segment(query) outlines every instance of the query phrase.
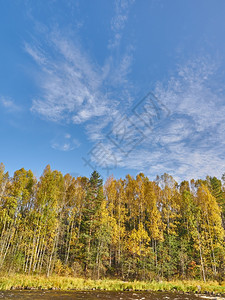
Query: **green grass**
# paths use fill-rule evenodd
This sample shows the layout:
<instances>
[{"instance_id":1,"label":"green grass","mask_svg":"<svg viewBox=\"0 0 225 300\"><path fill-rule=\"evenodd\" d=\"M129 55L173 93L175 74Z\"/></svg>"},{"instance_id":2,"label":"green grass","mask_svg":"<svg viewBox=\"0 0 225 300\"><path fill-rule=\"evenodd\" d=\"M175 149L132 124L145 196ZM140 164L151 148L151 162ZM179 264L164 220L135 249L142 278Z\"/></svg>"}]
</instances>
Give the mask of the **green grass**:
<instances>
[{"instance_id":1,"label":"green grass","mask_svg":"<svg viewBox=\"0 0 225 300\"><path fill-rule=\"evenodd\" d=\"M225 283L221 285L214 281L207 282L205 283L201 281L184 281L158 282L154 281L148 282L141 281L125 282L121 280L111 280L107 279L99 280L95 280L79 278L70 277L56 276L47 277L43 276L34 276L22 275L16 274L18 275L0 276L0 290L21 289L50 289L71 290L71 289L80 291L85 290L94 290L92 289L100 290L113 291L136 290L163 291L170 291L193 292L199 292L199 285L201 288L201 293L208 292L220 293L225 294Z\"/></svg>"}]
</instances>

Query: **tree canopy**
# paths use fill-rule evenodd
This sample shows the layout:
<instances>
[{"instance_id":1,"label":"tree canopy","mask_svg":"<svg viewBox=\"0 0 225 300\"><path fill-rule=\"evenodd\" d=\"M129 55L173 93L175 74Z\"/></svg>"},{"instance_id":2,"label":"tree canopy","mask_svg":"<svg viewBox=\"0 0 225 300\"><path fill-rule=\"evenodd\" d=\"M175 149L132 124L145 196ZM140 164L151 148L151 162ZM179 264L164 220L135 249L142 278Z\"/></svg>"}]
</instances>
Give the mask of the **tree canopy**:
<instances>
[{"instance_id":1,"label":"tree canopy","mask_svg":"<svg viewBox=\"0 0 225 300\"><path fill-rule=\"evenodd\" d=\"M14 272L32 274L44 274L48 276L52 274L82 276L93 278L107 277L117 277L125 279L158 279L187 278L224 280L225 254L224 236L225 224L225 192L224 175L221 179L207 176L205 180L196 180L184 181L179 184L170 175L166 174L157 177L155 181L150 181L148 177L141 173L134 177L127 175L125 179L108 178L104 185L99 173L94 171L89 178L83 177L74 178L70 174L62 175L62 173L47 166L39 180L34 175L31 170L20 169L15 172L12 178L7 173L3 164L0 164L0 266L1 272Z\"/></svg>"}]
</instances>

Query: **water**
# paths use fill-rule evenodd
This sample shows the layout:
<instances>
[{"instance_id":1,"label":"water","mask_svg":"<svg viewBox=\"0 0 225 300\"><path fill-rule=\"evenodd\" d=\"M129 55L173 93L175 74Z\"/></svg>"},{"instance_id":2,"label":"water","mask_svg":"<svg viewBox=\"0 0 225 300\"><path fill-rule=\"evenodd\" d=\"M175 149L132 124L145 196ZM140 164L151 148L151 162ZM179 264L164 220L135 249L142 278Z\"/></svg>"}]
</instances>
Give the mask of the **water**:
<instances>
[{"instance_id":1,"label":"water","mask_svg":"<svg viewBox=\"0 0 225 300\"><path fill-rule=\"evenodd\" d=\"M0 299L20 299L27 300L25 299L34 300L40 299L47 300L55 299L70 300L74 299L77 300L111 300L199 300L202 298L199 298L195 295L173 293L159 292L114 292L92 291L81 292L73 291L5 291L0 293ZM216 300L216 297L208 297L215 300Z\"/></svg>"}]
</instances>

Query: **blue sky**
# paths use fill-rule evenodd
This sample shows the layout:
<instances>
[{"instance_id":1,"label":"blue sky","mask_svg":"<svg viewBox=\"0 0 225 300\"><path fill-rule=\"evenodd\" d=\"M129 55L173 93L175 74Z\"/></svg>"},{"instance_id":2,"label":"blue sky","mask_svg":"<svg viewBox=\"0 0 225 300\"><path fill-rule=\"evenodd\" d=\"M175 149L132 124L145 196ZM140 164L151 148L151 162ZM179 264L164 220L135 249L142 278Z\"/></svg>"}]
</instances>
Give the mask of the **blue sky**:
<instances>
[{"instance_id":1,"label":"blue sky","mask_svg":"<svg viewBox=\"0 0 225 300\"><path fill-rule=\"evenodd\" d=\"M0 159L12 175L15 170L22 167L33 170L36 176L40 176L47 163L54 169L76 176L80 175L89 176L93 169L97 169L104 179L111 174L117 177L123 177L128 173L135 175L142 171L152 179L166 172L172 175L179 181L183 179L200 178L210 175L220 177L225 171L225 17L225 2L221 0L176 0L120 0L110 1L101 0L69 1L52 0L44 1L0 0L0 134L1 138Z\"/></svg>"}]
</instances>

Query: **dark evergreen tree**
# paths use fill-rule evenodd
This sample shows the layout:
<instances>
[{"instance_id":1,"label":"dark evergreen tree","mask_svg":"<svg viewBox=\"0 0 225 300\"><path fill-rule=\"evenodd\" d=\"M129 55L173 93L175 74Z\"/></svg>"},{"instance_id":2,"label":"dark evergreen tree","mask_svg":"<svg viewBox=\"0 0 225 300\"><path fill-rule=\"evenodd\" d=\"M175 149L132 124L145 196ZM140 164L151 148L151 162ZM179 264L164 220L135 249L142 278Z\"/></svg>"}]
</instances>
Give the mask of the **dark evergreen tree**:
<instances>
[{"instance_id":1,"label":"dark evergreen tree","mask_svg":"<svg viewBox=\"0 0 225 300\"><path fill-rule=\"evenodd\" d=\"M101 207L101 204L104 198L103 193L103 181L100 176L100 174L95 170L91 175L90 179L87 185L86 197L84 205L84 214L81 226L82 233L81 238L82 243L83 241L83 260L85 273L88 275L90 270L94 269L95 260L94 253L94 237L97 225L97 219L98 213Z\"/></svg>"}]
</instances>

